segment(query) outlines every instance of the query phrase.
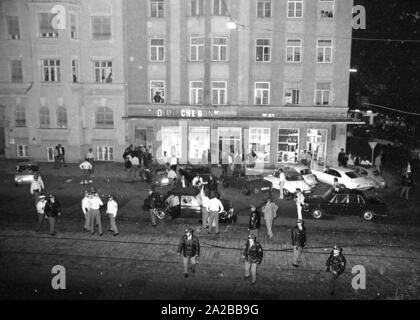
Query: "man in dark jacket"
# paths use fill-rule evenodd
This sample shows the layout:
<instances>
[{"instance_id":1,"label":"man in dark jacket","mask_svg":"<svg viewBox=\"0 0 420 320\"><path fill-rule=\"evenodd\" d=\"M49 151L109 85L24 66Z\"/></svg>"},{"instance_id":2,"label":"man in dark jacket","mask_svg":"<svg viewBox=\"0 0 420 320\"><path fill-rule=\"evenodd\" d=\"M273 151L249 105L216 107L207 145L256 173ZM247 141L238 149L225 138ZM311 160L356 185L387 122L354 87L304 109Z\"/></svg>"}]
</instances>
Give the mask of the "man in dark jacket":
<instances>
[{"instance_id":1,"label":"man in dark jacket","mask_svg":"<svg viewBox=\"0 0 420 320\"><path fill-rule=\"evenodd\" d=\"M218 182L216 178L211 174L209 177L208 183L207 184L207 188L209 192L216 192L217 190L217 186Z\"/></svg>"},{"instance_id":2,"label":"man in dark jacket","mask_svg":"<svg viewBox=\"0 0 420 320\"><path fill-rule=\"evenodd\" d=\"M300 219L299 219L296 226L292 229L291 234L293 249L293 262L292 262L294 267L299 267L298 263L299 257L300 257L302 248L306 245L306 229L304 226L304 221Z\"/></svg>"},{"instance_id":3,"label":"man in dark jacket","mask_svg":"<svg viewBox=\"0 0 420 320\"><path fill-rule=\"evenodd\" d=\"M250 279L250 270L251 272L251 285L255 284L256 280L257 265L261 264L263 257L263 251L262 247L260 243L256 241L256 236L249 235L246 243L245 250L243 254L243 258L245 259L245 279Z\"/></svg>"},{"instance_id":4,"label":"man in dark jacket","mask_svg":"<svg viewBox=\"0 0 420 320\"><path fill-rule=\"evenodd\" d=\"M260 214L257 210L255 206L256 205L251 205L251 212L248 229L250 235L255 236L256 239L258 239L259 232L260 226L261 215Z\"/></svg>"},{"instance_id":5,"label":"man in dark jacket","mask_svg":"<svg viewBox=\"0 0 420 320\"><path fill-rule=\"evenodd\" d=\"M185 235L181 239L177 251L178 255L183 254L184 275L187 279L190 267L193 273L195 273L195 266L199 260L200 250L200 246L198 237L194 236L192 227L185 230Z\"/></svg>"},{"instance_id":6,"label":"man in dark jacket","mask_svg":"<svg viewBox=\"0 0 420 320\"><path fill-rule=\"evenodd\" d=\"M147 201L147 208L149 211L151 222L153 227L156 227L157 223L156 217L153 211L156 207L156 197L154 189L150 189L152 190L149 190L149 195Z\"/></svg>"},{"instance_id":7,"label":"man in dark jacket","mask_svg":"<svg viewBox=\"0 0 420 320\"><path fill-rule=\"evenodd\" d=\"M402 179L402 189L400 194L400 198L404 199L404 193L405 195L405 199L408 200L409 200L409 194L411 189L413 185L413 180L411 176L407 171L403 176Z\"/></svg>"},{"instance_id":8,"label":"man in dark jacket","mask_svg":"<svg viewBox=\"0 0 420 320\"><path fill-rule=\"evenodd\" d=\"M335 295L335 283L339 276L344 272L346 264L346 260L342 252L342 248L337 248L339 247L335 245L332 250L328 259L327 260L326 264L327 268L326 267L326 272L329 272L330 277L329 284L329 290L331 295Z\"/></svg>"},{"instance_id":9,"label":"man in dark jacket","mask_svg":"<svg viewBox=\"0 0 420 320\"><path fill-rule=\"evenodd\" d=\"M50 195L44 210L45 214L48 218L49 223L50 227L50 235L54 235L56 234L55 229L56 218L61 215L61 207L58 201L57 202L54 195Z\"/></svg>"}]
</instances>

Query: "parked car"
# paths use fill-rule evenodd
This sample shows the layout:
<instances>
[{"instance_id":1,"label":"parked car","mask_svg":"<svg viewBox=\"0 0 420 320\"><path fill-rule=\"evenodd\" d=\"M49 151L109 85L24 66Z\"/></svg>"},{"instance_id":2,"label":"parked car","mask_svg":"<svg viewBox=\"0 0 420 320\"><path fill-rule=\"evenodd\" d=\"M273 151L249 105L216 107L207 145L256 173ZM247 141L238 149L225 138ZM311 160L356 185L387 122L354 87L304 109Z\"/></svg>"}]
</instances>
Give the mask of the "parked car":
<instances>
[{"instance_id":1,"label":"parked car","mask_svg":"<svg viewBox=\"0 0 420 320\"><path fill-rule=\"evenodd\" d=\"M387 184L385 180L379 172L375 166L351 166L349 167L361 176L370 180L374 183L374 187L377 188L383 188L387 187Z\"/></svg>"},{"instance_id":2,"label":"parked car","mask_svg":"<svg viewBox=\"0 0 420 320\"><path fill-rule=\"evenodd\" d=\"M165 165L159 165L148 169L146 169L146 173L147 181L155 186L160 187L168 186L170 181L169 182L168 173Z\"/></svg>"},{"instance_id":3,"label":"parked car","mask_svg":"<svg viewBox=\"0 0 420 320\"><path fill-rule=\"evenodd\" d=\"M293 170L284 170L286 181L283 190L283 192L286 197L290 195L295 193L297 188L301 189L304 194L307 194L312 192L310 185L307 184L301 174ZM276 170L270 175L263 178L272 183L273 187L271 188L278 190L280 188L279 184L280 170Z\"/></svg>"},{"instance_id":4,"label":"parked car","mask_svg":"<svg viewBox=\"0 0 420 320\"><path fill-rule=\"evenodd\" d=\"M196 178L197 173L201 176L204 182L208 182L211 171L210 167L206 166L199 166L187 165L179 168L179 173L180 175L184 175L186 180L191 184L195 176Z\"/></svg>"},{"instance_id":5,"label":"parked car","mask_svg":"<svg viewBox=\"0 0 420 320\"><path fill-rule=\"evenodd\" d=\"M31 184L34 180L34 176L39 174L39 167L38 163L26 161L27 162L19 162L17 166L16 165L16 170L14 178L15 185L17 186L23 184Z\"/></svg>"},{"instance_id":6,"label":"parked car","mask_svg":"<svg viewBox=\"0 0 420 320\"><path fill-rule=\"evenodd\" d=\"M343 184L347 188L351 189L364 190L368 190L374 188L374 183L370 180L361 176L354 171L350 169L343 167L330 167L322 171L312 170L312 173L316 176L319 181L330 185L334 185L334 178L338 178L338 183Z\"/></svg>"},{"instance_id":7,"label":"parked car","mask_svg":"<svg viewBox=\"0 0 420 320\"><path fill-rule=\"evenodd\" d=\"M367 221L371 221L376 216L386 216L387 209L386 204L377 198L373 197L368 197L362 192L358 190L344 188L340 188L337 192L332 188L322 195L314 195L305 197L305 203L303 211L312 215L314 219L319 219L328 214L339 215L358 215Z\"/></svg>"},{"instance_id":8,"label":"parked car","mask_svg":"<svg viewBox=\"0 0 420 320\"><path fill-rule=\"evenodd\" d=\"M227 175L223 176L223 180L222 184L224 188L231 187L241 189L244 195L248 195L251 193L255 193L268 192L271 196L272 186L272 182L266 181L262 175L247 175L243 172L238 173L234 171L232 175Z\"/></svg>"},{"instance_id":9,"label":"parked car","mask_svg":"<svg viewBox=\"0 0 420 320\"><path fill-rule=\"evenodd\" d=\"M310 168L303 164L297 163L295 164L288 164L283 167L284 170L293 170L300 174L303 178L306 183L311 187L313 187L319 182L314 174L313 175Z\"/></svg>"}]
</instances>

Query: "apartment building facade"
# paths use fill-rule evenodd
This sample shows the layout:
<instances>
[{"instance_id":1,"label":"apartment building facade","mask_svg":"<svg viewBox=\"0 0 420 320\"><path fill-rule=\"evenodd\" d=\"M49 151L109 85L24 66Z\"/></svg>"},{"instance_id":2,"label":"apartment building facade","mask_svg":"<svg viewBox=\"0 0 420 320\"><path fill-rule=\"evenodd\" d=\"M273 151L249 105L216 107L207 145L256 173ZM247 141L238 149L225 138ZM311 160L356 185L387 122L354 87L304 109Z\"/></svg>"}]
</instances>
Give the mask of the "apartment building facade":
<instances>
[{"instance_id":1,"label":"apartment building facade","mask_svg":"<svg viewBox=\"0 0 420 320\"><path fill-rule=\"evenodd\" d=\"M123 44L123 2L118 0L65 0L59 1L37 0L2 0L1 4L0 21L0 113L2 117L0 125L0 153L6 158L28 158L43 161L53 161L54 147L60 143L66 149L66 161L78 161L84 157L89 147L93 149L98 160L113 161L116 154L121 154L126 143L123 117L125 113L125 98Z\"/></svg>"},{"instance_id":2,"label":"apartment building facade","mask_svg":"<svg viewBox=\"0 0 420 320\"><path fill-rule=\"evenodd\" d=\"M352 1L342 0L125 0L127 81L128 85L126 126L129 143L150 145L156 157L175 155L181 163L197 163L209 161L214 164L220 163L228 152L245 159L251 150L255 151L261 164L268 167L301 160L310 151L315 164L336 164L338 151L346 146L351 39Z\"/></svg>"}]
</instances>

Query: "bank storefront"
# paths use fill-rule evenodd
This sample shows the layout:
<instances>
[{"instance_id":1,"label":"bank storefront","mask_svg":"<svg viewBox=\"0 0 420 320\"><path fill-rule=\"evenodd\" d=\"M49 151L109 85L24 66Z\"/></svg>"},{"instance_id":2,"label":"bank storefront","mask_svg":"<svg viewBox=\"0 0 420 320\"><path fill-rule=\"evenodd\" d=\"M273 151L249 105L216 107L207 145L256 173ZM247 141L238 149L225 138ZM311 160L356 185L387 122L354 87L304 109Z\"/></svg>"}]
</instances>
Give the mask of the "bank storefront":
<instances>
[{"instance_id":1,"label":"bank storefront","mask_svg":"<svg viewBox=\"0 0 420 320\"><path fill-rule=\"evenodd\" d=\"M266 108L261 112L254 106L239 106L219 108L205 107L183 107L177 106L157 107L153 105L135 106L129 107L129 115L126 119L128 123L128 141L134 144L148 146L156 159L163 159L165 152L167 157L175 156L180 163L203 164L221 164L230 156L235 163L242 162L249 163L251 154L256 156L253 161L266 168L272 168L282 164L299 162L310 157L313 163L320 166L336 164L338 152L346 146L347 122L347 108L327 108L323 107L289 108L278 107Z\"/></svg>"}]
</instances>

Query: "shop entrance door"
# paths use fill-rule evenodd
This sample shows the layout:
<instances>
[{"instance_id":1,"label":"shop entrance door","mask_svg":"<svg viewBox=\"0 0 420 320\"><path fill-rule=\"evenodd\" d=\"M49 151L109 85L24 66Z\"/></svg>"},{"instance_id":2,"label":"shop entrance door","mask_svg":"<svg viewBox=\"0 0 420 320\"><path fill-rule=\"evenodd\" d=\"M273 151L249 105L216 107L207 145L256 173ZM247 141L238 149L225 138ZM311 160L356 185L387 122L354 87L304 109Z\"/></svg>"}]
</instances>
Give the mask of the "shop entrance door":
<instances>
[{"instance_id":1,"label":"shop entrance door","mask_svg":"<svg viewBox=\"0 0 420 320\"><path fill-rule=\"evenodd\" d=\"M147 146L147 141L146 128L139 127L135 127L135 134L134 145L137 146Z\"/></svg>"},{"instance_id":2,"label":"shop entrance door","mask_svg":"<svg viewBox=\"0 0 420 320\"><path fill-rule=\"evenodd\" d=\"M223 164L223 163L227 164L228 162L229 154L234 160L236 153L242 155L242 146L241 128L218 128L219 142L219 163Z\"/></svg>"}]
</instances>

